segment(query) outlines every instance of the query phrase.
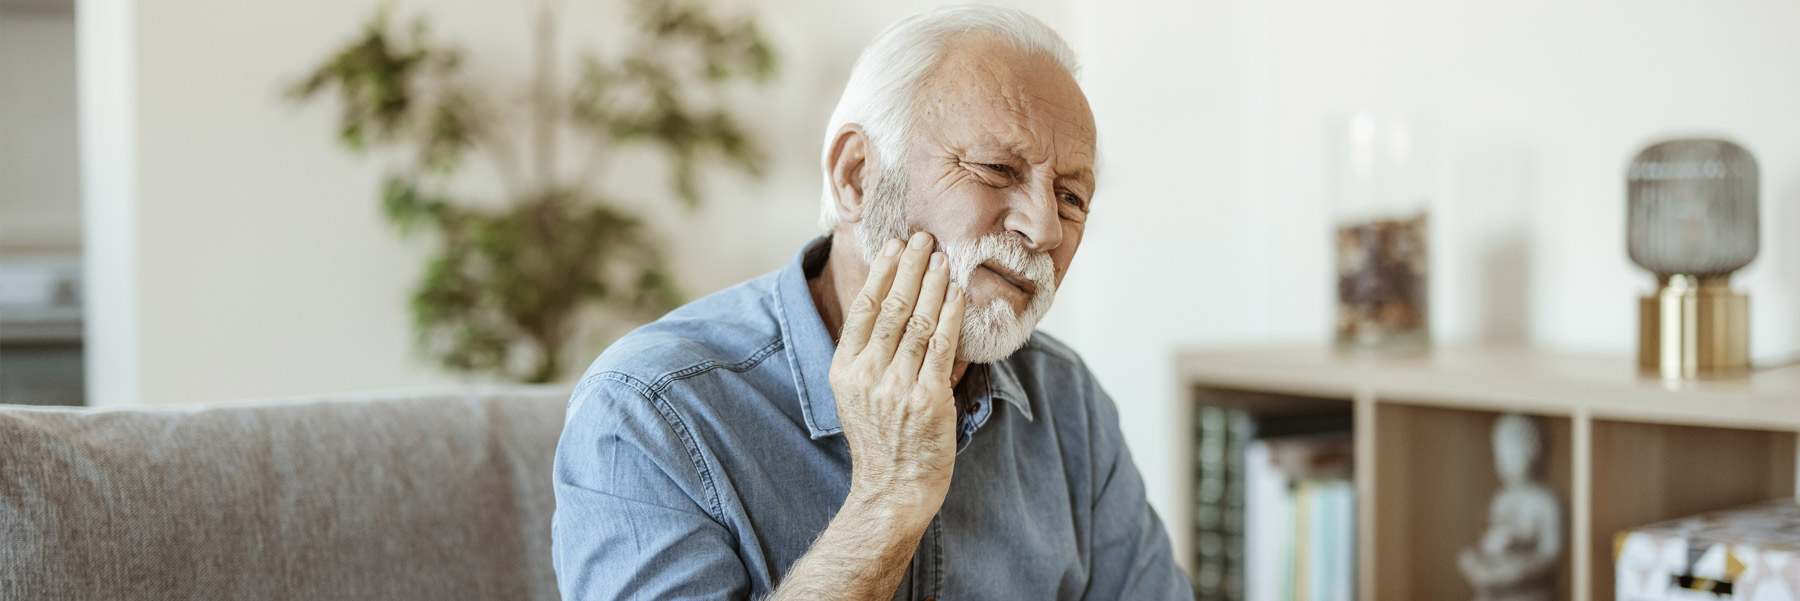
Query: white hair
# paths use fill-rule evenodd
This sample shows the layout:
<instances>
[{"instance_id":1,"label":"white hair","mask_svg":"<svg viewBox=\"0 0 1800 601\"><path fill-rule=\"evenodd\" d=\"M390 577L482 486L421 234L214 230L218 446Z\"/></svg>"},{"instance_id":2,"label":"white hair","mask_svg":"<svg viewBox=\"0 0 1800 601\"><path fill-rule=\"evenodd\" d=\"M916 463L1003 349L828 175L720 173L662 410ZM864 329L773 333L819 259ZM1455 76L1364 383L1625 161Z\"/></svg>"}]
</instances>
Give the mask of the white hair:
<instances>
[{"instance_id":1,"label":"white hair","mask_svg":"<svg viewBox=\"0 0 1800 601\"><path fill-rule=\"evenodd\" d=\"M1072 77L1077 76L1079 68L1074 53L1056 32L1032 15L1016 9L984 5L955 5L942 7L904 19L883 31L867 46L854 65L842 95L826 127L822 163L826 165L820 226L827 234L837 227L836 203L829 167L830 154L838 131L846 124L859 124L870 141L875 155L886 161L897 161L913 123L914 100L925 76L933 70L953 42L970 35L995 37L1025 52L1049 57Z\"/></svg>"}]
</instances>

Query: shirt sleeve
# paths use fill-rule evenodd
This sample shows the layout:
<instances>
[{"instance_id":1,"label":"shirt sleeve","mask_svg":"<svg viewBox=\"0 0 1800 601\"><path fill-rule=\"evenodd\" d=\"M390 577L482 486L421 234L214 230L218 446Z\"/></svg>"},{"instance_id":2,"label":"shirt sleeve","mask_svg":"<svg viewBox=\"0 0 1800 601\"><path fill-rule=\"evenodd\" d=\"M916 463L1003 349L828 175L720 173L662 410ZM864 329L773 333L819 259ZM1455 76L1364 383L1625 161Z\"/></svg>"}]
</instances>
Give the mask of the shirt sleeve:
<instances>
[{"instance_id":1,"label":"shirt sleeve","mask_svg":"<svg viewBox=\"0 0 1800 601\"><path fill-rule=\"evenodd\" d=\"M1186 575L1176 563L1166 528L1148 502L1144 482L1132 459L1119 427L1117 410L1111 399L1096 385L1091 385L1095 400L1092 439L1096 490L1093 498L1094 576L1085 598L1092 600L1191 600L1195 596Z\"/></svg>"},{"instance_id":2,"label":"shirt sleeve","mask_svg":"<svg viewBox=\"0 0 1800 601\"><path fill-rule=\"evenodd\" d=\"M554 461L555 509L552 526L552 556L561 595L567 601L748 599L748 575L735 550L733 533L720 522L717 495L690 431L668 403L645 395L636 380L600 376L587 379L573 394Z\"/></svg>"}]
</instances>

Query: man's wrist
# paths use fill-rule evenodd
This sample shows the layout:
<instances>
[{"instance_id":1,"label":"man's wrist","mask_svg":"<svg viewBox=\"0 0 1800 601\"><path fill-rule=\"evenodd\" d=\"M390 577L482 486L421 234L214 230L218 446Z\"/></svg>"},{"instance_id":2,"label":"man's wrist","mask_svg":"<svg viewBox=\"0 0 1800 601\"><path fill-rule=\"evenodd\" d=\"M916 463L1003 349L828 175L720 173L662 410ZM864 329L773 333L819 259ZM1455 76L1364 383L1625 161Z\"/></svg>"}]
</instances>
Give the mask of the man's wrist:
<instances>
[{"instance_id":1,"label":"man's wrist","mask_svg":"<svg viewBox=\"0 0 1800 601\"><path fill-rule=\"evenodd\" d=\"M831 523L803 557L796 563L768 601L830 599L886 599L892 597L932 516L913 503L896 502L895 490L854 485Z\"/></svg>"},{"instance_id":2,"label":"man's wrist","mask_svg":"<svg viewBox=\"0 0 1800 601\"><path fill-rule=\"evenodd\" d=\"M898 535L915 538L921 534L935 516L942 503L942 499L932 499L918 490L902 487L887 487L861 486L853 484L838 515L845 517L851 517L859 521L882 526Z\"/></svg>"}]
</instances>

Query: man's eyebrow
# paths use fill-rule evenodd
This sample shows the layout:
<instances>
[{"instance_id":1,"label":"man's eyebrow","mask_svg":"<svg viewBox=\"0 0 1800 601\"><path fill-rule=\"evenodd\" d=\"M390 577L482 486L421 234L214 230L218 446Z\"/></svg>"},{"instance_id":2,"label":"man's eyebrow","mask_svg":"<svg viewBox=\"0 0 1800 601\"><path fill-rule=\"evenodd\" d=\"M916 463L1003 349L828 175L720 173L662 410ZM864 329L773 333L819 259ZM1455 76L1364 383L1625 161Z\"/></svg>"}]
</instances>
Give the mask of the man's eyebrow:
<instances>
[{"instance_id":1,"label":"man's eyebrow","mask_svg":"<svg viewBox=\"0 0 1800 601\"><path fill-rule=\"evenodd\" d=\"M1005 157L1009 159L1021 156L1012 147L1002 144L981 142L963 145L956 153L964 160L973 160Z\"/></svg>"},{"instance_id":2,"label":"man's eyebrow","mask_svg":"<svg viewBox=\"0 0 1800 601\"><path fill-rule=\"evenodd\" d=\"M1026 142L1015 142L1009 143L1002 139L991 137L983 140L969 144L963 148L965 154L981 154L990 153L1003 154L1022 159L1027 157L1030 153L1030 144ZM1054 175L1055 179L1060 181L1069 180L1090 184L1095 180L1096 172L1092 165L1086 165L1072 169L1057 171Z\"/></svg>"},{"instance_id":3,"label":"man's eyebrow","mask_svg":"<svg viewBox=\"0 0 1800 601\"><path fill-rule=\"evenodd\" d=\"M1056 173L1057 180L1075 180L1084 183L1091 183L1095 177L1094 168L1085 166L1076 169L1065 171L1060 171Z\"/></svg>"},{"instance_id":4,"label":"man's eyebrow","mask_svg":"<svg viewBox=\"0 0 1800 601\"><path fill-rule=\"evenodd\" d=\"M968 145L968 150L972 152L1002 154L1020 158L1024 157L1026 153L1026 144L1019 142L1009 142L1005 140L990 138Z\"/></svg>"}]
</instances>

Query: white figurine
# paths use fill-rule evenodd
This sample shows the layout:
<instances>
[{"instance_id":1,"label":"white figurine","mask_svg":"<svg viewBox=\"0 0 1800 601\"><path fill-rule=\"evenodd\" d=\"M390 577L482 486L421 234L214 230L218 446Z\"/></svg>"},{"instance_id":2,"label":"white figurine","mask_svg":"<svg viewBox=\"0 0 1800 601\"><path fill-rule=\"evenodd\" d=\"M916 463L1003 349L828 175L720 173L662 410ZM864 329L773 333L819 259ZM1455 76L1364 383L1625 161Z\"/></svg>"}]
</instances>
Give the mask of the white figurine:
<instances>
[{"instance_id":1,"label":"white figurine","mask_svg":"<svg viewBox=\"0 0 1800 601\"><path fill-rule=\"evenodd\" d=\"M1492 432L1496 467L1503 485L1490 504L1487 530L1477 545L1464 548L1459 557L1459 568L1475 592L1475 601L1549 601L1554 595L1553 577L1561 551L1562 538L1560 508L1555 494L1534 476L1544 451L1543 437L1531 417L1508 413L1497 420Z\"/></svg>"}]
</instances>

